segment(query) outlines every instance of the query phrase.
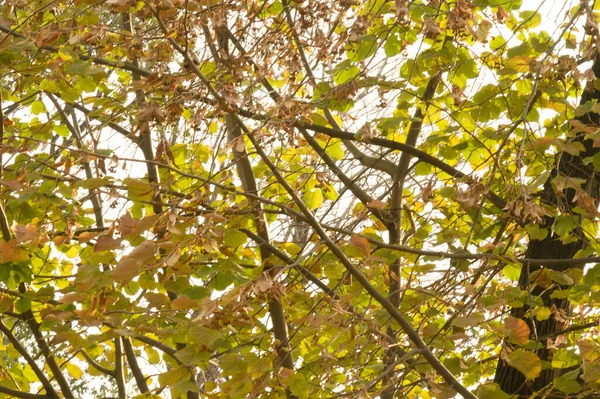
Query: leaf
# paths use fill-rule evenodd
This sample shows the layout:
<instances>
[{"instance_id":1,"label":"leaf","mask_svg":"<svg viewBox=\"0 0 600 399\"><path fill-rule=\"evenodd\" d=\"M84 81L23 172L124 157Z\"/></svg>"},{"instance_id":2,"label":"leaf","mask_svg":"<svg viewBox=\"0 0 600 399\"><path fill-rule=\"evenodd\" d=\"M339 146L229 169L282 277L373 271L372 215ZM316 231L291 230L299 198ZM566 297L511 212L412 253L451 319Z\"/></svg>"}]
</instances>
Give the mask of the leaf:
<instances>
[{"instance_id":1,"label":"leaf","mask_svg":"<svg viewBox=\"0 0 600 399\"><path fill-rule=\"evenodd\" d=\"M306 205L309 210L313 210L318 208L322 205L323 201L323 195L321 189L317 188L305 192L303 199L304 204Z\"/></svg>"},{"instance_id":2,"label":"leaf","mask_svg":"<svg viewBox=\"0 0 600 399\"><path fill-rule=\"evenodd\" d=\"M66 363L66 368L70 376L75 379L80 379L83 375L83 371L75 364L71 362Z\"/></svg>"},{"instance_id":3,"label":"leaf","mask_svg":"<svg viewBox=\"0 0 600 399\"><path fill-rule=\"evenodd\" d=\"M554 232L563 238L567 237L573 229L577 228L578 224L575 216L571 215L558 215L555 219L554 223L552 227Z\"/></svg>"},{"instance_id":4,"label":"leaf","mask_svg":"<svg viewBox=\"0 0 600 399\"><path fill-rule=\"evenodd\" d=\"M523 21L519 25L521 29L529 29L537 27L541 22L541 16L539 12L535 11L523 11L518 15Z\"/></svg>"},{"instance_id":5,"label":"leaf","mask_svg":"<svg viewBox=\"0 0 600 399\"><path fill-rule=\"evenodd\" d=\"M0 184L5 186L15 191L22 190L24 186L21 182L16 180L12 180L0 179Z\"/></svg>"},{"instance_id":6,"label":"leaf","mask_svg":"<svg viewBox=\"0 0 600 399\"><path fill-rule=\"evenodd\" d=\"M79 187L90 190L101 187L104 187L112 183L112 178L108 177L100 178L94 178L84 179L78 182L77 185Z\"/></svg>"},{"instance_id":7,"label":"leaf","mask_svg":"<svg viewBox=\"0 0 600 399\"><path fill-rule=\"evenodd\" d=\"M128 194L128 198L132 200L151 200L153 195L154 191L151 185L142 181L142 180L131 178L127 178L122 181L127 187Z\"/></svg>"},{"instance_id":8,"label":"leaf","mask_svg":"<svg viewBox=\"0 0 600 399\"><path fill-rule=\"evenodd\" d=\"M20 313L28 312L31 308L31 300L25 297L23 297L14 302L14 306L16 311Z\"/></svg>"},{"instance_id":9,"label":"leaf","mask_svg":"<svg viewBox=\"0 0 600 399\"><path fill-rule=\"evenodd\" d=\"M487 383L479 386L476 391L477 398L496 399L509 399L512 397L503 391L497 383Z\"/></svg>"},{"instance_id":10,"label":"leaf","mask_svg":"<svg viewBox=\"0 0 600 399\"><path fill-rule=\"evenodd\" d=\"M524 320L512 316L508 316L505 321L505 327L509 333L507 335L518 344L522 345L526 344L529 340L530 334L530 328Z\"/></svg>"},{"instance_id":11,"label":"leaf","mask_svg":"<svg viewBox=\"0 0 600 399\"><path fill-rule=\"evenodd\" d=\"M582 387L577 380L581 373L581 369L576 369L564 373L554 380L554 384L555 388L561 391L566 395L571 395L580 391Z\"/></svg>"},{"instance_id":12,"label":"leaf","mask_svg":"<svg viewBox=\"0 0 600 399\"><path fill-rule=\"evenodd\" d=\"M403 46L402 42L399 38L397 33L392 33L386 38L384 45L384 50L387 57L392 57L397 55L403 50Z\"/></svg>"},{"instance_id":13,"label":"leaf","mask_svg":"<svg viewBox=\"0 0 600 399\"><path fill-rule=\"evenodd\" d=\"M81 302L87 299L88 298L88 294L79 292L72 292L67 294L63 295L63 297L58 300L59 303L68 304L70 304L76 302Z\"/></svg>"},{"instance_id":14,"label":"leaf","mask_svg":"<svg viewBox=\"0 0 600 399\"><path fill-rule=\"evenodd\" d=\"M347 55L349 60L353 62L359 62L373 55L377 48L377 37L373 35L365 35L358 38L357 42L351 42L348 46L346 50Z\"/></svg>"},{"instance_id":15,"label":"leaf","mask_svg":"<svg viewBox=\"0 0 600 399\"><path fill-rule=\"evenodd\" d=\"M565 348L558 348L553 354L551 363L553 368L558 368L563 369L572 367L577 365L581 363L581 358L572 350Z\"/></svg>"},{"instance_id":16,"label":"leaf","mask_svg":"<svg viewBox=\"0 0 600 399\"><path fill-rule=\"evenodd\" d=\"M359 250L361 254L365 256L369 256L371 254L371 250L369 241L364 237L356 234L351 236L350 244Z\"/></svg>"},{"instance_id":17,"label":"leaf","mask_svg":"<svg viewBox=\"0 0 600 399\"><path fill-rule=\"evenodd\" d=\"M287 379L287 383L289 388L292 393L301 399L305 399L309 397L311 385L306 379L303 374L295 373Z\"/></svg>"},{"instance_id":18,"label":"leaf","mask_svg":"<svg viewBox=\"0 0 600 399\"><path fill-rule=\"evenodd\" d=\"M222 242L229 247L234 248L240 247L245 244L248 238L246 234L236 229L228 229Z\"/></svg>"},{"instance_id":19,"label":"leaf","mask_svg":"<svg viewBox=\"0 0 600 399\"><path fill-rule=\"evenodd\" d=\"M178 366L180 367L175 367L168 371L164 373L158 375L158 381L161 387L171 386L185 379L188 379L190 375L186 368L183 366Z\"/></svg>"},{"instance_id":20,"label":"leaf","mask_svg":"<svg viewBox=\"0 0 600 399\"><path fill-rule=\"evenodd\" d=\"M102 235L96 240L96 244L94 246L94 251L99 252L116 249L120 247L121 239L116 239L107 235Z\"/></svg>"},{"instance_id":21,"label":"leaf","mask_svg":"<svg viewBox=\"0 0 600 399\"><path fill-rule=\"evenodd\" d=\"M326 148L326 152L332 159L337 160L342 160L344 157L345 152L342 146L341 140L332 140L332 141Z\"/></svg>"},{"instance_id":22,"label":"leaf","mask_svg":"<svg viewBox=\"0 0 600 399\"><path fill-rule=\"evenodd\" d=\"M142 261L131 258L123 258L117 265L110 273L111 278L117 282L126 283L130 281L140 273L143 263Z\"/></svg>"},{"instance_id":23,"label":"leaf","mask_svg":"<svg viewBox=\"0 0 600 399\"><path fill-rule=\"evenodd\" d=\"M134 248L130 253L126 255L127 258L134 259L141 262L145 262L154 258L157 250L158 250L158 246L156 242L151 240L146 240Z\"/></svg>"},{"instance_id":24,"label":"leaf","mask_svg":"<svg viewBox=\"0 0 600 399\"><path fill-rule=\"evenodd\" d=\"M348 61L344 61L336 66L333 70L333 74L334 82L338 85L342 85L356 78L360 74L360 70L357 66L353 65Z\"/></svg>"},{"instance_id":25,"label":"leaf","mask_svg":"<svg viewBox=\"0 0 600 399\"><path fill-rule=\"evenodd\" d=\"M29 252L22 248L20 246L18 241L13 239L9 241L0 240L0 263L17 262L21 262L29 260Z\"/></svg>"},{"instance_id":26,"label":"leaf","mask_svg":"<svg viewBox=\"0 0 600 399\"><path fill-rule=\"evenodd\" d=\"M17 223L13 219L13 222L11 226L11 230L15 233L15 240L20 243L33 240L37 236L36 231L37 233L37 227L31 224L23 225Z\"/></svg>"},{"instance_id":27,"label":"leaf","mask_svg":"<svg viewBox=\"0 0 600 399\"><path fill-rule=\"evenodd\" d=\"M47 111L45 106L43 102L38 100L36 101L34 101L31 105L31 110L32 114L36 115L44 113Z\"/></svg>"},{"instance_id":28,"label":"leaf","mask_svg":"<svg viewBox=\"0 0 600 399\"><path fill-rule=\"evenodd\" d=\"M520 348L515 350L508 355L508 364L516 369L520 372L529 380L537 378L540 374L542 369L542 365L541 361L537 355L533 352Z\"/></svg>"},{"instance_id":29,"label":"leaf","mask_svg":"<svg viewBox=\"0 0 600 399\"><path fill-rule=\"evenodd\" d=\"M182 310L193 309L198 307L198 303L195 301L184 295L183 295L176 298L171 301L171 307L174 309Z\"/></svg>"}]
</instances>

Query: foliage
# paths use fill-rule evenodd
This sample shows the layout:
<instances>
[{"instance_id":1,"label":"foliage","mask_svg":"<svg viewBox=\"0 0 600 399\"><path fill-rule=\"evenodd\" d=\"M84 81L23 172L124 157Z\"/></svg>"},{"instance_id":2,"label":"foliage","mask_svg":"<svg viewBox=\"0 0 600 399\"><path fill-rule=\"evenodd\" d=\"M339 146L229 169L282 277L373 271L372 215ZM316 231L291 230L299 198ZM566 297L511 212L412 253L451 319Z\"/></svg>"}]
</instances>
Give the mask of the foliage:
<instances>
[{"instance_id":1,"label":"foliage","mask_svg":"<svg viewBox=\"0 0 600 399\"><path fill-rule=\"evenodd\" d=\"M496 370L516 369L530 391L582 397L600 389L600 346L596 343L599 301L598 185L593 170L600 170L598 85L592 64L598 66L598 7L589 1L573 2L549 23L540 9L519 0L498 1L274 0L106 0L3 1L0 20L0 157L0 267L1 397L27 398L106 396L124 398L255 398L405 397L416 398L507 398L521 388L508 392L512 380ZM571 246L575 253L533 253L532 243ZM591 169L592 175L569 173Z\"/></svg>"}]
</instances>

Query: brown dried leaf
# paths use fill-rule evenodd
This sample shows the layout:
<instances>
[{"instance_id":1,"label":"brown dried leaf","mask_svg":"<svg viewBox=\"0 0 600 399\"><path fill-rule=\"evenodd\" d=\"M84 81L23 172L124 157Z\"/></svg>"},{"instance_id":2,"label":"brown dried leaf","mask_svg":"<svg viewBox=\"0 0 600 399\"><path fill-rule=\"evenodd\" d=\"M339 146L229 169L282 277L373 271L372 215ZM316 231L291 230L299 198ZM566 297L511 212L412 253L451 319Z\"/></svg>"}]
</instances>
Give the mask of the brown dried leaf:
<instances>
[{"instance_id":1,"label":"brown dried leaf","mask_svg":"<svg viewBox=\"0 0 600 399\"><path fill-rule=\"evenodd\" d=\"M94 247L94 252L100 252L119 248L122 239L116 239L111 236L107 235L103 235L98 238Z\"/></svg>"},{"instance_id":2,"label":"brown dried leaf","mask_svg":"<svg viewBox=\"0 0 600 399\"><path fill-rule=\"evenodd\" d=\"M125 283L129 282L140 273L143 262L132 258L123 258L117 265L113 271L111 271L110 275L112 279L118 282Z\"/></svg>"},{"instance_id":3,"label":"brown dried leaf","mask_svg":"<svg viewBox=\"0 0 600 399\"><path fill-rule=\"evenodd\" d=\"M155 257L155 254L158 248L158 246L156 242L149 240L147 240L142 243L133 249L126 257L137 260L143 262L147 261Z\"/></svg>"},{"instance_id":4,"label":"brown dried leaf","mask_svg":"<svg viewBox=\"0 0 600 399\"><path fill-rule=\"evenodd\" d=\"M27 241L33 240L36 237L37 227L31 224L23 225L17 223L14 220L11 228L15 235L16 240L21 243Z\"/></svg>"},{"instance_id":5,"label":"brown dried leaf","mask_svg":"<svg viewBox=\"0 0 600 399\"><path fill-rule=\"evenodd\" d=\"M600 212L598 212L598 208L595 200L584 191L582 190L577 190L574 196L573 200L578 206L584 210L591 216L596 217L600 216Z\"/></svg>"},{"instance_id":6,"label":"brown dried leaf","mask_svg":"<svg viewBox=\"0 0 600 399\"><path fill-rule=\"evenodd\" d=\"M23 189L24 185L20 182L15 180L12 180L0 179L0 184L5 186L12 190L19 190Z\"/></svg>"},{"instance_id":7,"label":"brown dried leaf","mask_svg":"<svg viewBox=\"0 0 600 399\"><path fill-rule=\"evenodd\" d=\"M129 211L122 216L118 219L119 221L118 229L119 233L123 236L129 235L135 226L136 226L137 222L133 217Z\"/></svg>"}]
</instances>

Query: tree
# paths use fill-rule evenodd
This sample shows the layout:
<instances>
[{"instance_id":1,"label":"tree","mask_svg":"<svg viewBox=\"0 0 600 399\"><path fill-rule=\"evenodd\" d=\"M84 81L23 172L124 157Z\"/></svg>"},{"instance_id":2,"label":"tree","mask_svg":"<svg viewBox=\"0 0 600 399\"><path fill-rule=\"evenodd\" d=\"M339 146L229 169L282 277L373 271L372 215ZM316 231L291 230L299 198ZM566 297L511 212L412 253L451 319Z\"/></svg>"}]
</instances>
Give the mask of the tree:
<instances>
[{"instance_id":1,"label":"tree","mask_svg":"<svg viewBox=\"0 0 600 399\"><path fill-rule=\"evenodd\" d=\"M6 398L149 397L194 398L326 398L335 397L428 398L594 398L600 383L600 347L596 341L599 307L598 231L600 108L597 6L593 1L572 2L548 19L545 0L533 7L518 0L343 1L59 0L51 1L4 1L0 26L0 232L0 331L2 339L0 394Z\"/></svg>"}]
</instances>

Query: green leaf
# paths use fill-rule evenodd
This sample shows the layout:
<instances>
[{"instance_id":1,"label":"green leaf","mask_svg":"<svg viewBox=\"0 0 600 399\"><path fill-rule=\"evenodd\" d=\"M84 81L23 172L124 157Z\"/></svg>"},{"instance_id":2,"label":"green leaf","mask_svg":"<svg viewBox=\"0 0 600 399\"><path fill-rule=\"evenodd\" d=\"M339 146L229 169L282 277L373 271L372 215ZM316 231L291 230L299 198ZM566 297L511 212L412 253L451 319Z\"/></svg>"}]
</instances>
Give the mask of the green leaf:
<instances>
[{"instance_id":1,"label":"green leaf","mask_svg":"<svg viewBox=\"0 0 600 399\"><path fill-rule=\"evenodd\" d=\"M554 384L555 388L561 391L566 395L571 395L576 393L580 391L582 387L577 381L578 378L581 373L580 369L570 371L566 372L554 380Z\"/></svg>"},{"instance_id":2,"label":"green leaf","mask_svg":"<svg viewBox=\"0 0 600 399\"><path fill-rule=\"evenodd\" d=\"M292 394L296 395L301 399L305 399L309 397L310 391L310 383L306 379L303 374L295 373L287 380L288 386Z\"/></svg>"},{"instance_id":3,"label":"green leaf","mask_svg":"<svg viewBox=\"0 0 600 399\"><path fill-rule=\"evenodd\" d=\"M332 70L334 82L338 85L342 85L358 77L360 73L360 69L356 66L352 65L350 61L344 61L339 64Z\"/></svg>"},{"instance_id":4,"label":"green leaf","mask_svg":"<svg viewBox=\"0 0 600 399\"><path fill-rule=\"evenodd\" d=\"M90 66L89 62L81 60L78 60L66 66L65 69L66 72L72 75L86 75L89 70Z\"/></svg>"},{"instance_id":5,"label":"green leaf","mask_svg":"<svg viewBox=\"0 0 600 399\"><path fill-rule=\"evenodd\" d=\"M595 154L592 159L593 165L596 170L596 171L600 171L600 153L596 154Z\"/></svg>"},{"instance_id":6,"label":"green leaf","mask_svg":"<svg viewBox=\"0 0 600 399\"><path fill-rule=\"evenodd\" d=\"M58 84L54 80L44 79L40 84L40 88L45 91L56 94L60 92L60 88Z\"/></svg>"},{"instance_id":7,"label":"green leaf","mask_svg":"<svg viewBox=\"0 0 600 399\"><path fill-rule=\"evenodd\" d=\"M222 372L223 376L232 376L238 374L245 374L248 368L246 362L241 359L239 355L235 353L230 354L226 354L222 356L219 362Z\"/></svg>"},{"instance_id":8,"label":"green leaf","mask_svg":"<svg viewBox=\"0 0 600 399\"><path fill-rule=\"evenodd\" d=\"M542 228L540 226L531 224L526 226L525 225L525 230L529 236L531 240L542 240L546 238L548 234L548 229Z\"/></svg>"},{"instance_id":9,"label":"green leaf","mask_svg":"<svg viewBox=\"0 0 600 399\"><path fill-rule=\"evenodd\" d=\"M224 244L232 248L236 248L245 244L247 240L247 235L242 232L236 229L228 229L223 240Z\"/></svg>"},{"instance_id":10,"label":"green leaf","mask_svg":"<svg viewBox=\"0 0 600 399\"><path fill-rule=\"evenodd\" d=\"M186 368L183 366L179 366L159 375L158 380L161 387L171 386L185 379L188 379L190 375Z\"/></svg>"},{"instance_id":11,"label":"green leaf","mask_svg":"<svg viewBox=\"0 0 600 399\"><path fill-rule=\"evenodd\" d=\"M558 215L555 219L555 221L552 228L554 232L563 238L566 238L573 229L577 228L578 225L577 220L578 216L570 215Z\"/></svg>"},{"instance_id":12,"label":"green leaf","mask_svg":"<svg viewBox=\"0 0 600 399\"><path fill-rule=\"evenodd\" d=\"M392 57L397 55L401 52L403 48L402 46L402 42L396 33L393 33L389 35L384 44L384 50L387 57Z\"/></svg>"},{"instance_id":13,"label":"green leaf","mask_svg":"<svg viewBox=\"0 0 600 399\"><path fill-rule=\"evenodd\" d=\"M30 299L23 297L15 301L15 310L20 313L26 312L27 311L31 309L31 303Z\"/></svg>"},{"instance_id":14,"label":"green leaf","mask_svg":"<svg viewBox=\"0 0 600 399\"><path fill-rule=\"evenodd\" d=\"M43 102L38 100L39 101L34 101L31 105L31 110L32 114L36 115L41 114L46 112L46 108Z\"/></svg>"},{"instance_id":15,"label":"green leaf","mask_svg":"<svg viewBox=\"0 0 600 399\"><path fill-rule=\"evenodd\" d=\"M519 371L529 380L535 379L540 375L542 368L542 364L540 358L533 352L520 348L511 352L508 356L508 364L513 367Z\"/></svg>"},{"instance_id":16,"label":"green leaf","mask_svg":"<svg viewBox=\"0 0 600 399\"><path fill-rule=\"evenodd\" d=\"M504 392L497 383L489 383L481 385L477 388L476 393L477 397L481 398L492 399L510 399L511 396Z\"/></svg>"},{"instance_id":17,"label":"green leaf","mask_svg":"<svg viewBox=\"0 0 600 399\"><path fill-rule=\"evenodd\" d=\"M349 44L346 50L347 56L350 61L355 62L359 62L373 55L377 48L377 37L373 35L367 35L359 37L357 41Z\"/></svg>"},{"instance_id":18,"label":"green leaf","mask_svg":"<svg viewBox=\"0 0 600 399\"><path fill-rule=\"evenodd\" d=\"M94 178L84 179L78 182L77 185L79 187L90 190L101 187L104 187L112 183L112 178L108 176L101 178Z\"/></svg>"},{"instance_id":19,"label":"green leaf","mask_svg":"<svg viewBox=\"0 0 600 399\"><path fill-rule=\"evenodd\" d=\"M518 25L522 29L531 29L537 27L541 22L541 16L539 12L535 11L523 11L518 15L523 21Z\"/></svg>"},{"instance_id":20,"label":"green leaf","mask_svg":"<svg viewBox=\"0 0 600 399\"><path fill-rule=\"evenodd\" d=\"M490 48L495 51L505 46L506 42L506 41L503 37L498 35L498 36L493 37L491 41L490 42Z\"/></svg>"}]
</instances>

